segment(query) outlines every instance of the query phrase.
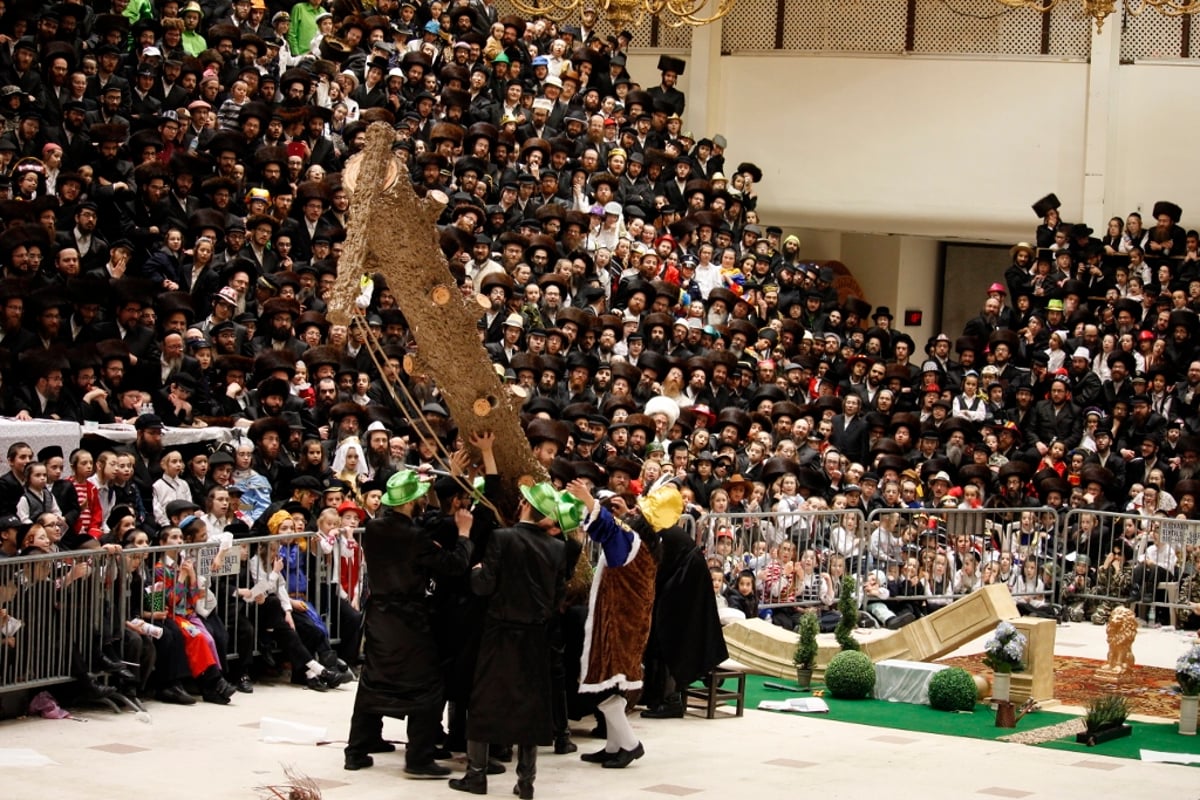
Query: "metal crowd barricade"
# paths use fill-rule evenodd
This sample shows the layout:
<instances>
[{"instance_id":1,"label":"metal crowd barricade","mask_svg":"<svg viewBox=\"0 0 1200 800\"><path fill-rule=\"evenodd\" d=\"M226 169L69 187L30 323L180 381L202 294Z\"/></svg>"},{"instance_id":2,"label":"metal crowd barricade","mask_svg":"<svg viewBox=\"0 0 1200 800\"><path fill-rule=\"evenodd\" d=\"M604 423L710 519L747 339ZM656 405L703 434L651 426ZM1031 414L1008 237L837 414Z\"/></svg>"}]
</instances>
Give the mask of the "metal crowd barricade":
<instances>
[{"instance_id":1,"label":"metal crowd barricade","mask_svg":"<svg viewBox=\"0 0 1200 800\"><path fill-rule=\"evenodd\" d=\"M915 559L918 578L924 582L926 592L903 595L903 602L923 603L926 612L937 610L975 590L996 582L1007 585L1018 603L1033 611L1056 601L1060 579L1061 516L1055 509L1047 507L1014 508L923 508L875 509L867 517L868 546L855 576L861 588L872 571L882 584L905 579L907 563Z\"/></svg>"},{"instance_id":2,"label":"metal crowd barricade","mask_svg":"<svg viewBox=\"0 0 1200 800\"><path fill-rule=\"evenodd\" d=\"M807 549L816 551L818 571L827 571L831 561L839 557L847 572L853 572L862 557L864 541L860 535L867 525L861 510L832 509L817 511L805 510L746 513L708 513L695 524L696 541L707 557L720 559L722 572L732 580L743 570L755 572L761 610L819 605L819 601L797 599L797 588L791 584L790 578ZM791 571L786 566L790 561Z\"/></svg>"},{"instance_id":3,"label":"metal crowd barricade","mask_svg":"<svg viewBox=\"0 0 1200 800\"><path fill-rule=\"evenodd\" d=\"M37 688L86 676L94 657L99 653L106 630L110 630L111 606L107 605L105 588L114 574L115 558L101 551L83 553L30 555L0 561L0 653L0 690Z\"/></svg>"},{"instance_id":4,"label":"metal crowd barricade","mask_svg":"<svg viewBox=\"0 0 1200 800\"><path fill-rule=\"evenodd\" d=\"M292 599L310 605L328 628L331 645L360 632L345 630L344 623L355 616L341 611L365 587L365 563L355 575L340 573L341 556L354 552L338 537L322 549L319 534L310 531L297 535L238 539L223 554L218 541L132 549L110 554L103 550L80 550L0 560L0 693L52 685L78 679L99 668L101 655L130 663L126 622L142 619L154 624L168 612L164 580L156 580L156 564L176 569L183 558L192 561L209 591L195 603L198 616L220 645L225 662L260 654L263 647L272 647L259 628L258 604L240 597L237 590L251 587L249 563L276 542L292 549L289 562L305 574L303 591L295 591Z\"/></svg>"},{"instance_id":5,"label":"metal crowd barricade","mask_svg":"<svg viewBox=\"0 0 1200 800\"><path fill-rule=\"evenodd\" d=\"M1074 613L1074 619L1088 619L1097 624L1105 623L1114 609L1120 606L1131 608L1144 621L1154 622L1159 610L1165 611L1174 627L1177 611L1192 609L1188 599L1197 592L1191 585L1200 580L1200 522L1160 515L1074 509L1067 515L1063 530L1063 582L1061 599ZM1080 565L1079 555L1086 555L1089 563L1086 569Z\"/></svg>"}]
</instances>

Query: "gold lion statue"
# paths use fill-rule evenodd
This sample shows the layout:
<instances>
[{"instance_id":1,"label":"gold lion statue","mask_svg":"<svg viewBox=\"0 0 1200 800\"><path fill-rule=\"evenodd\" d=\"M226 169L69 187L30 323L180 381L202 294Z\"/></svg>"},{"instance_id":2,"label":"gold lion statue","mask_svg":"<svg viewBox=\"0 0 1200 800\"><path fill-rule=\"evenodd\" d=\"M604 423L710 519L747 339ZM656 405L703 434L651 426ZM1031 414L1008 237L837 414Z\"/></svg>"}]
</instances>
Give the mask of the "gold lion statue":
<instances>
[{"instance_id":1,"label":"gold lion statue","mask_svg":"<svg viewBox=\"0 0 1200 800\"><path fill-rule=\"evenodd\" d=\"M1123 673L1131 669L1136 664L1132 649L1132 645L1138 633L1138 624L1135 615L1129 608L1119 607L1113 611L1107 626L1107 639L1109 647L1107 661L1102 670L1107 673Z\"/></svg>"}]
</instances>

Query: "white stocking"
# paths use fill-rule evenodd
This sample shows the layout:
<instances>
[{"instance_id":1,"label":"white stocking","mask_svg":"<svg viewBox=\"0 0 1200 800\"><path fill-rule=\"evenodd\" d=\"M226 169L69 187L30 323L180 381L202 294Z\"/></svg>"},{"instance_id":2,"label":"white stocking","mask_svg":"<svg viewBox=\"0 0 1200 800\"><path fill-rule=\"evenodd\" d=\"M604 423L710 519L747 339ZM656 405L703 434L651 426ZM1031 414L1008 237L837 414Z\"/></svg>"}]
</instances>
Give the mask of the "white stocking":
<instances>
[{"instance_id":1,"label":"white stocking","mask_svg":"<svg viewBox=\"0 0 1200 800\"><path fill-rule=\"evenodd\" d=\"M627 704L625 698L619 695L612 695L598 705L598 709L604 714L607 732L606 752L616 752L620 749L627 750L634 750L638 744L638 740L625 713Z\"/></svg>"}]
</instances>

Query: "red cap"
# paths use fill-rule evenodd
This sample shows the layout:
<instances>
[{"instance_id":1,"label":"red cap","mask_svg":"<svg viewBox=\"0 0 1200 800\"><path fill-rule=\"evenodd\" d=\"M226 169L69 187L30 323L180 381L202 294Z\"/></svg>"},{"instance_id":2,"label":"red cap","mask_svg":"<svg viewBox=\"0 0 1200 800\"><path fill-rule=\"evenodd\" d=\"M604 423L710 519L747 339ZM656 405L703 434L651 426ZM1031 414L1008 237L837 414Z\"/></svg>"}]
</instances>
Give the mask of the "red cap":
<instances>
[{"instance_id":1,"label":"red cap","mask_svg":"<svg viewBox=\"0 0 1200 800\"><path fill-rule=\"evenodd\" d=\"M1003 294L1007 294L1005 287L999 282L995 282L990 286L988 290L988 294L996 292Z\"/></svg>"}]
</instances>

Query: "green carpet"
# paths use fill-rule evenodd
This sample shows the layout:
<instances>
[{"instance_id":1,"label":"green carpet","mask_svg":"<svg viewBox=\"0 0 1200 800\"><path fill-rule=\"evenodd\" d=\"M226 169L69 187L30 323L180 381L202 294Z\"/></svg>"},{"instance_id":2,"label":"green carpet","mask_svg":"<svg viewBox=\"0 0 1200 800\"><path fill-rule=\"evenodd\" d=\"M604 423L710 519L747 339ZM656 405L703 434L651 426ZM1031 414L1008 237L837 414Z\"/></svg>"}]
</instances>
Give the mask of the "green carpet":
<instances>
[{"instance_id":1,"label":"green carpet","mask_svg":"<svg viewBox=\"0 0 1200 800\"><path fill-rule=\"evenodd\" d=\"M1060 750L1068 750L1090 755L1100 755L1139 760L1141 749L1172 753L1185 753L1200 756L1200 737L1178 735L1176 724L1162 724L1140 723L1135 721L1129 723L1134 731L1130 736L1109 741L1090 748L1085 745L1075 743L1073 738L1056 740L1036 746Z\"/></svg>"},{"instance_id":2,"label":"green carpet","mask_svg":"<svg viewBox=\"0 0 1200 800\"><path fill-rule=\"evenodd\" d=\"M854 701L836 699L826 693L823 698L831 710L828 714L795 714L804 717L820 718L884 728L989 740L995 740L1013 733L1057 724L1074 719L1079 715L1042 711L1031 712L1019 720L1015 729L995 728L995 714L987 705L977 705L973 713L953 713L938 711L927 706L868 699ZM1200 737L1178 736L1175 725L1153 724L1132 722L1134 731L1131 736L1102 744L1092 748L1075 744L1072 738L1053 741L1037 746L1139 760L1141 749L1169 752L1200 754ZM765 688L765 682L795 687L793 681L748 674L746 682L746 707L753 710L761 700L783 700L793 697L810 697L812 693L795 689L789 692ZM824 689L822 684L814 683L814 689ZM727 682L725 688L732 688L732 682Z\"/></svg>"},{"instance_id":3,"label":"green carpet","mask_svg":"<svg viewBox=\"0 0 1200 800\"><path fill-rule=\"evenodd\" d=\"M974 712L951 713L934 710L927 706L870 699L858 700L839 700L826 693L823 698L831 710L828 714L797 714L797 716L828 718L838 721L901 730L992 740L1011 734L1015 730L995 727L995 713L986 705L977 705ZM749 674L746 683L746 707L753 709L763 700L783 700L793 697L811 697L811 693L798 690L788 692L769 689L763 685L768 682L793 687L795 682ZM1057 724L1073 719L1074 715L1040 711L1022 717L1015 731ZM814 689L824 689L822 684L814 682Z\"/></svg>"}]
</instances>

